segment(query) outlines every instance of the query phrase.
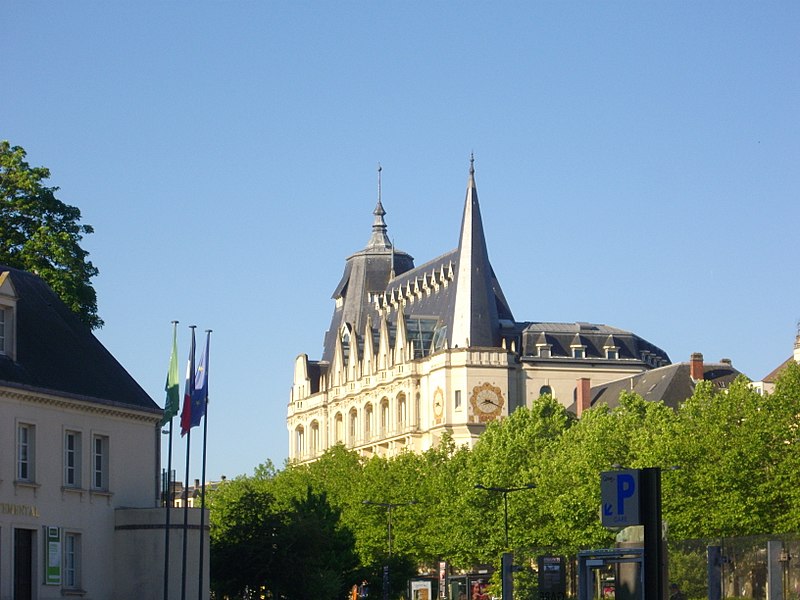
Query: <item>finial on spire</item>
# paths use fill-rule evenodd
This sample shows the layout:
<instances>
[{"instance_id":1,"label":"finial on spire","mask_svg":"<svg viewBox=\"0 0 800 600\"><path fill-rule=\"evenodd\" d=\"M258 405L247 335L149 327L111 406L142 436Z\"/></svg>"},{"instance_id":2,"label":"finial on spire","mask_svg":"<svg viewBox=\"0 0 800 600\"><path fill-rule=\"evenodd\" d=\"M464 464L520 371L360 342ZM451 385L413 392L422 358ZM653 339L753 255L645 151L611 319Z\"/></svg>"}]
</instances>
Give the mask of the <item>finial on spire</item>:
<instances>
[{"instance_id":1,"label":"finial on spire","mask_svg":"<svg viewBox=\"0 0 800 600\"><path fill-rule=\"evenodd\" d=\"M378 163L378 170L377 168L378 176L378 203L382 202L381 201L381 177L382 167L380 163Z\"/></svg>"},{"instance_id":2,"label":"finial on spire","mask_svg":"<svg viewBox=\"0 0 800 600\"><path fill-rule=\"evenodd\" d=\"M470 175L474 175L474 152L471 152L470 157Z\"/></svg>"},{"instance_id":3,"label":"finial on spire","mask_svg":"<svg viewBox=\"0 0 800 600\"><path fill-rule=\"evenodd\" d=\"M367 248L379 248L388 249L390 246L390 242L386 233L387 229L386 224L383 218L386 213L382 205L381 196L382 192L381 187L381 179L382 167L378 162L378 196L376 205L373 214L375 217L372 228L372 234Z\"/></svg>"}]
</instances>

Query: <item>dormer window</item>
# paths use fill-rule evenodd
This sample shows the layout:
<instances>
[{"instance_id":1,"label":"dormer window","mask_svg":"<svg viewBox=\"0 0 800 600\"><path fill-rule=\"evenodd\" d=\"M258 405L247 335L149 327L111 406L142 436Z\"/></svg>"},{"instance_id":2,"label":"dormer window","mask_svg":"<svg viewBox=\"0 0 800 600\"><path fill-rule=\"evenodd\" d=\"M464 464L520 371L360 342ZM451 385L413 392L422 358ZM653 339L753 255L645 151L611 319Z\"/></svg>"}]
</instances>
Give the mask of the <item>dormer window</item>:
<instances>
[{"instance_id":1,"label":"dormer window","mask_svg":"<svg viewBox=\"0 0 800 600\"><path fill-rule=\"evenodd\" d=\"M580 334L576 334L570 346L572 353L572 357L575 359L582 359L586 358L586 351L587 345L586 341L582 338Z\"/></svg>"},{"instance_id":2,"label":"dormer window","mask_svg":"<svg viewBox=\"0 0 800 600\"><path fill-rule=\"evenodd\" d=\"M551 358L552 354L552 345L548 344L537 344L538 356L540 358Z\"/></svg>"},{"instance_id":3,"label":"dormer window","mask_svg":"<svg viewBox=\"0 0 800 600\"><path fill-rule=\"evenodd\" d=\"M617 360L618 358L618 352L617 348L606 348L606 358L610 360Z\"/></svg>"},{"instance_id":4,"label":"dormer window","mask_svg":"<svg viewBox=\"0 0 800 600\"><path fill-rule=\"evenodd\" d=\"M0 354L6 354L5 348L6 340L6 311L0 306Z\"/></svg>"},{"instance_id":5,"label":"dormer window","mask_svg":"<svg viewBox=\"0 0 800 600\"><path fill-rule=\"evenodd\" d=\"M0 355L9 356L12 360L15 359L16 349L15 336L16 338L15 315L17 298L13 284L11 280L10 273L8 271L0 273Z\"/></svg>"}]
</instances>

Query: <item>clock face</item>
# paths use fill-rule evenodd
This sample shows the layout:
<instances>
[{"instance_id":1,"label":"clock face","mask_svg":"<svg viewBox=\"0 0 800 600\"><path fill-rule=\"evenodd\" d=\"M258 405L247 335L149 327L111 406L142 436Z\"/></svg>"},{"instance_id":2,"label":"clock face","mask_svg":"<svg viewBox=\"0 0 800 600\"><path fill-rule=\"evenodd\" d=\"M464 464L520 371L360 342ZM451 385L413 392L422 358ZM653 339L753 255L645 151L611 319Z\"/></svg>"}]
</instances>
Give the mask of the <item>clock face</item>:
<instances>
[{"instance_id":1,"label":"clock face","mask_svg":"<svg viewBox=\"0 0 800 600\"><path fill-rule=\"evenodd\" d=\"M443 399L443 392L441 388L437 388L434 393L433 398L433 409L435 417L438 423L443 413L444 404Z\"/></svg>"},{"instance_id":2,"label":"clock face","mask_svg":"<svg viewBox=\"0 0 800 600\"><path fill-rule=\"evenodd\" d=\"M498 387L486 382L474 388L473 389L470 401L474 412L480 422L485 422L496 418L501 412L504 404L504 400L502 392Z\"/></svg>"}]
</instances>

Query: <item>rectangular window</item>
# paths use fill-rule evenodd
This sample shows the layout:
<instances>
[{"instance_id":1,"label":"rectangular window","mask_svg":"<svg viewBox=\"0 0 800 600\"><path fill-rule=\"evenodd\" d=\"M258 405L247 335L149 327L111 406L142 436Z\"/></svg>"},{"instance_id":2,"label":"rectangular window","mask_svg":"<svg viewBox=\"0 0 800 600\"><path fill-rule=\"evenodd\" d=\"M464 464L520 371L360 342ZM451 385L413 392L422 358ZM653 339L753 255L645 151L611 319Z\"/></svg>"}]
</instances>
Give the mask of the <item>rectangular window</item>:
<instances>
[{"instance_id":1,"label":"rectangular window","mask_svg":"<svg viewBox=\"0 0 800 600\"><path fill-rule=\"evenodd\" d=\"M456 390L454 393L454 403L455 409L460 409L461 407L461 390Z\"/></svg>"},{"instance_id":2,"label":"rectangular window","mask_svg":"<svg viewBox=\"0 0 800 600\"><path fill-rule=\"evenodd\" d=\"M64 487L81 487L81 471L80 467L81 447L81 436L80 432L72 431L66 431L64 435Z\"/></svg>"},{"instance_id":3,"label":"rectangular window","mask_svg":"<svg viewBox=\"0 0 800 600\"><path fill-rule=\"evenodd\" d=\"M28 424L18 424L17 431L17 480L25 482L31 482L35 481L35 465L34 461L35 441L35 426Z\"/></svg>"},{"instance_id":4,"label":"rectangular window","mask_svg":"<svg viewBox=\"0 0 800 600\"><path fill-rule=\"evenodd\" d=\"M3 307L0 307L0 354L6 354L6 339L7 335L6 330L6 312Z\"/></svg>"},{"instance_id":5,"label":"rectangular window","mask_svg":"<svg viewBox=\"0 0 800 600\"><path fill-rule=\"evenodd\" d=\"M64 536L63 553L63 576L62 583L63 587L75 589L80 588L80 534L67 532Z\"/></svg>"},{"instance_id":6,"label":"rectangular window","mask_svg":"<svg viewBox=\"0 0 800 600\"><path fill-rule=\"evenodd\" d=\"M99 435L93 436L92 453L93 462L92 469L92 487L97 490L108 490L108 437Z\"/></svg>"}]
</instances>

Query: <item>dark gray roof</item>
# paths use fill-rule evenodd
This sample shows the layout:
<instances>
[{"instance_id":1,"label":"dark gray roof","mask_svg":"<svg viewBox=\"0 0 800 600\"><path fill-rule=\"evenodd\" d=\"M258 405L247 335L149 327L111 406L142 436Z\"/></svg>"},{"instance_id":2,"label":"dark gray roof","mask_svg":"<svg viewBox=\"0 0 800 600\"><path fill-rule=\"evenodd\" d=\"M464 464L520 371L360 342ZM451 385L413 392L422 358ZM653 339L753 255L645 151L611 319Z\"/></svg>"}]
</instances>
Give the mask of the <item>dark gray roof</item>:
<instances>
[{"instance_id":1,"label":"dark gray roof","mask_svg":"<svg viewBox=\"0 0 800 600\"><path fill-rule=\"evenodd\" d=\"M583 345L585 349L585 358L606 358L610 341L617 350L617 359L621 361L639 360L649 367L659 367L671 362L665 351L630 332L607 325L582 322L568 323L544 322L529 322L522 324L522 352L523 360L535 360L539 354L538 346L544 344L551 345L551 358L569 358L573 356L572 345Z\"/></svg>"},{"instance_id":2,"label":"dark gray roof","mask_svg":"<svg viewBox=\"0 0 800 600\"><path fill-rule=\"evenodd\" d=\"M619 405L619 396L624 391L631 391L650 401L663 401L665 405L676 409L694 393L696 383L690 377L690 363L682 362L650 370L628 377L591 388L592 407L602 402L613 408ZM728 363L704 363L704 380L712 382L714 386L720 389L726 389L741 373Z\"/></svg>"},{"instance_id":3,"label":"dark gray roof","mask_svg":"<svg viewBox=\"0 0 800 600\"><path fill-rule=\"evenodd\" d=\"M160 414L161 409L95 337L87 326L63 303L43 280L30 273L0 265L0 273L7 271L18 296L16 311L16 361L5 355L0 355L0 385L43 392L107 404L117 404Z\"/></svg>"}]
</instances>

